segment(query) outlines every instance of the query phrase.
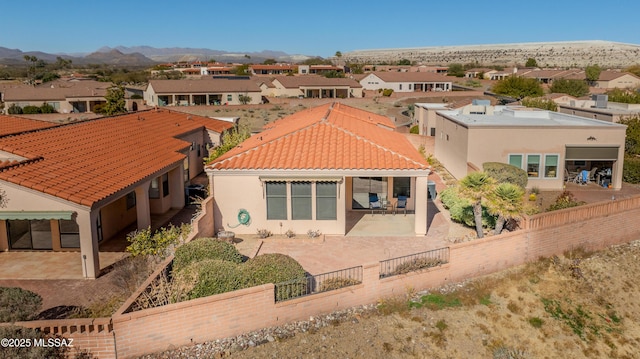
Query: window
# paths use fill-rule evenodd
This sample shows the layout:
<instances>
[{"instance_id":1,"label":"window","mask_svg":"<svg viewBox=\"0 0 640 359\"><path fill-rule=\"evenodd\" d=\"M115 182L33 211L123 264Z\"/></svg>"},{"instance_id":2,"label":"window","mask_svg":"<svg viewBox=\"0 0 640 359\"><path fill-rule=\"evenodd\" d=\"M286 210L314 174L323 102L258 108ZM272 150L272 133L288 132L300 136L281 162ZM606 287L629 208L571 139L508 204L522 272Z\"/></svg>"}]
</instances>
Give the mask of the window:
<instances>
[{"instance_id":1,"label":"window","mask_svg":"<svg viewBox=\"0 0 640 359\"><path fill-rule=\"evenodd\" d=\"M308 220L312 219L312 203L311 186L311 182L291 182L291 194L292 216L292 220Z\"/></svg>"},{"instance_id":2,"label":"window","mask_svg":"<svg viewBox=\"0 0 640 359\"><path fill-rule=\"evenodd\" d=\"M545 155L545 162L544 169L545 167L544 176L546 178L556 178L558 175L558 155Z\"/></svg>"},{"instance_id":3,"label":"window","mask_svg":"<svg viewBox=\"0 0 640 359\"><path fill-rule=\"evenodd\" d=\"M412 84L409 84L409 90L412 90Z\"/></svg>"},{"instance_id":4,"label":"window","mask_svg":"<svg viewBox=\"0 0 640 359\"><path fill-rule=\"evenodd\" d=\"M160 198L159 191L159 184L160 182L159 177L157 177L153 179L152 178L149 190L149 198L152 199L156 199Z\"/></svg>"},{"instance_id":5,"label":"window","mask_svg":"<svg viewBox=\"0 0 640 359\"><path fill-rule=\"evenodd\" d=\"M135 191L131 191L133 192L129 192L126 196L126 207L128 211L130 209L136 206L136 200Z\"/></svg>"},{"instance_id":6,"label":"window","mask_svg":"<svg viewBox=\"0 0 640 359\"><path fill-rule=\"evenodd\" d=\"M232 101L233 97L232 94L228 94L227 97L227 101Z\"/></svg>"},{"instance_id":7,"label":"window","mask_svg":"<svg viewBox=\"0 0 640 359\"><path fill-rule=\"evenodd\" d=\"M316 182L316 220L337 220L337 184L334 182Z\"/></svg>"},{"instance_id":8,"label":"window","mask_svg":"<svg viewBox=\"0 0 640 359\"><path fill-rule=\"evenodd\" d=\"M522 165L523 155L519 154L510 154L508 157L508 162L509 164L518 168L522 169Z\"/></svg>"},{"instance_id":9,"label":"window","mask_svg":"<svg viewBox=\"0 0 640 359\"><path fill-rule=\"evenodd\" d=\"M163 197L165 197L169 195L169 178L168 173L166 173L162 175L162 183Z\"/></svg>"},{"instance_id":10,"label":"window","mask_svg":"<svg viewBox=\"0 0 640 359\"><path fill-rule=\"evenodd\" d=\"M61 248L80 248L79 225L73 220L58 220L59 224L61 244Z\"/></svg>"},{"instance_id":11,"label":"window","mask_svg":"<svg viewBox=\"0 0 640 359\"><path fill-rule=\"evenodd\" d=\"M399 84L399 90L402 90L402 84Z\"/></svg>"},{"instance_id":12,"label":"window","mask_svg":"<svg viewBox=\"0 0 640 359\"><path fill-rule=\"evenodd\" d=\"M410 177L394 177L393 180L393 198L397 198L399 195L402 196L410 197Z\"/></svg>"},{"instance_id":13,"label":"window","mask_svg":"<svg viewBox=\"0 0 640 359\"><path fill-rule=\"evenodd\" d=\"M11 249L43 249L48 250L52 249L52 237L50 220L7 220L7 227L9 243Z\"/></svg>"},{"instance_id":14,"label":"window","mask_svg":"<svg viewBox=\"0 0 640 359\"><path fill-rule=\"evenodd\" d=\"M267 214L267 220L274 219L287 219L287 203L286 182L265 182L266 190Z\"/></svg>"},{"instance_id":15,"label":"window","mask_svg":"<svg viewBox=\"0 0 640 359\"><path fill-rule=\"evenodd\" d=\"M527 169L528 177L540 177L540 155L527 155Z\"/></svg>"}]
</instances>

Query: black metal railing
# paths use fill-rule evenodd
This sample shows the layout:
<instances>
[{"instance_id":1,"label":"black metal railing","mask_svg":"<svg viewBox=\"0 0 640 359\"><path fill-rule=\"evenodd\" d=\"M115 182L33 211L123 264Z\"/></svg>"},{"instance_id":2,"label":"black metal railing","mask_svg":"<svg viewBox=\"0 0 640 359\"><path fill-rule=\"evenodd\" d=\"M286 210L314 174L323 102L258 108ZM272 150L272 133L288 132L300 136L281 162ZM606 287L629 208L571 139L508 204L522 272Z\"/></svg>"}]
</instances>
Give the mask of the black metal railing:
<instances>
[{"instance_id":1,"label":"black metal railing","mask_svg":"<svg viewBox=\"0 0 640 359\"><path fill-rule=\"evenodd\" d=\"M438 266L449 262L449 247L445 247L429 251L414 254L380 261L380 278L383 278L407 273L419 270Z\"/></svg>"},{"instance_id":2,"label":"black metal railing","mask_svg":"<svg viewBox=\"0 0 640 359\"><path fill-rule=\"evenodd\" d=\"M363 270L361 266L310 276L304 278L292 280L275 284L275 301L278 302L292 299L355 285L362 283Z\"/></svg>"}]
</instances>

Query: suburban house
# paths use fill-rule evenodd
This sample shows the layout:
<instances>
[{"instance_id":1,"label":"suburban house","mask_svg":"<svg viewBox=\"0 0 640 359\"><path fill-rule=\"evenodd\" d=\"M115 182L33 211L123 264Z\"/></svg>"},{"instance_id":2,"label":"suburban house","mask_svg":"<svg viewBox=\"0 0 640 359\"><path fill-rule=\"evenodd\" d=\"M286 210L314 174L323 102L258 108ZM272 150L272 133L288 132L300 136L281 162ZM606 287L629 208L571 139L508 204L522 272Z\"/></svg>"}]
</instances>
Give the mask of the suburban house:
<instances>
[{"instance_id":1,"label":"suburban house","mask_svg":"<svg viewBox=\"0 0 640 359\"><path fill-rule=\"evenodd\" d=\"M434 154L453 176L459 179L482 167L484 162L499 162L512 164L527 171L529 177L528 186L543 189L562 190L566 180L571 180L581 170L593 171L607 169L607 184L611 184L613 189L621 189L626 126L587 118L542 110L518 107L470 105L456 110L437 110L435 146ZM588 175L595 176L595 172Z\"/></svg>"},{"instance_id":2,"label":"suburban house","mask_svg":"<svg viewBox=\"0 0 640 359\"><path fill-rule=\"evenodd\" d=\"M539 82L545 84L552 84L554 80L559 79L573 79L571 78L585 79L584 70L576 69L561 70L555 69L535 69L521 74L522 77L535 79Z\"/></svg>"},{"instance_id":3,"label":"suburban house","mask_svg":"<svg viewBox=\"0 0 640 359\"><path fill-rule=\"evenodd\" d=\"M248 77L230 77L224 78L207 78L188 80L151 80L148 85L144 93L144 99L148 106L179 106L202 105L228 105L251 104L260 104L262 100L261 90L256 83L256 82Z\"/></svg>"},{"instance_id":4,"label":"suburban house","mask_svg":"<svg viewBox=\"0 0 640 359\"><path fill-rule=\"evenodd\" d=\"M182 208L185 204L185 188L195 176L202 172L207 148L219 144L221 133L233 127L233 123L162 109L157 109L51 127L53 124L0 115L1 130L0 137L0 186L5 200L0 208L0 251L78 251L78 266L82 266L85 278L96 278L99 273L99 247L129 230L144 229L150 225L152 215L165 213L173 208Z\"/></svg>"},{"instance_id":5,"label":"suburban house","mask_svg":"<svg viewBox=\"0 0 640 359\"><path fill-rule=\"evenodd\" d=\"M640 116L640 104L633 104L609 102L607 95L594 95L592 100L574 100L567 103L558 103L558 112L609 122L619 122L623 119L635 116Z\"/></svg>"},{"instance_id":6,"label":"suburban house","mask_svg":"<svg viewBox=\"0 0 640 359\"><path fill-rule=\"evenodd\" d=\"M257 65L249 65L249 71L254 75L283 75L292 74L297 72L297 65L283 64L261 65L255 64Z\"/></svg>"},{"instance_id":7,"label":"suburban house","mask_svg":"<svg viewBox=\"0 0 640 359\"><path fill-rule=\"evenodd\" d=\"M278 76L272 79L271 84L264 83L261 87L263 95L269 97L293 97L316 98L359 98L363 97L362 86L355 80L348 78L327 78L323 76L315 75L310 75L306 76Z\"/></svg>"},{"instance_id":8,"label":"suburban house","mask_svg":"<svg viewBox=\"0 0 640 359\"><path fill-rule=\"evenodd\" d=\"M369 74L359 81L365 90L391 89L395 92L419 92L442 91L452 91L452 80L445 75L431 72L375 72Z\"/></svg>"},{"instance_id":9,"label":"suburban house","mask_svg":"<svg viewBox=\"0 0 640 359\"><path fill-rule=\"evenodd\" d=\"M106 103L105 96L109 87L113 87L112 83L93 81L95 80L59 80L42 84L37 86L23 85L19 85L5 88L3 96L5 104L5 109L14 105L23 108L27 106L35 106L39 107L46 103L50 105L59 113L79 113L94 112L96 106Z\"/></svg>"},{"instance_id":10,"label":"suburban house","mask_svg":"<svg viewBox=\"0 0 640 359\"><path fill-rule=\"evenodd\" d=\"M635 89L640 87L640 77L633 74L627 72L611 71L601 71L598 79L594 84L596 88L611 89L615 88L626 89Z\"/></svg>"},{"instance_id":11,"label":"suburban house","mask_svg":"<svg viewBox=\"0 0 640 359\"><path fill-rule=\"evenodd\" d=\"M338 103L331 103L301 111L279 120L206 166L215 205L214 231L229 230L242 234L254 234L259 228L282 234L289 229L303 235L309 230L319 230L326 235L346 235L346 219L354 212L369 213L372 200L379 200L378 207L396 204L399 196L406 197L407 210L415 212L414 230L416 235L425 235L427 231L427 178L430 172L429 165L402 133L394 131L395 127L389 118Z\"/></svg>"},{"instance_id":12,"label":"suburban house","mask_svg":"<svg viewBox=\"0 0 640 359\"><path fill-rule=\"evenodd\" d=\"M491 78L491 74L498 72L497 70L490 68L472 68L467 70L466 69L464 76L466 78L476 78L489 79Z\"/></svg>"},{"instance_id":13,"label":"suburban house","mask_svg":"<svg viewBox=\"0 0 640 359\"><path fill-rule=\"evenodd\" d=\"M322 75L334 71L332 72L344 73L344 67L340 66L326 65L298 65L298 74L303 75L307 75L311 74Z\"/></svg>"}]
</instances>

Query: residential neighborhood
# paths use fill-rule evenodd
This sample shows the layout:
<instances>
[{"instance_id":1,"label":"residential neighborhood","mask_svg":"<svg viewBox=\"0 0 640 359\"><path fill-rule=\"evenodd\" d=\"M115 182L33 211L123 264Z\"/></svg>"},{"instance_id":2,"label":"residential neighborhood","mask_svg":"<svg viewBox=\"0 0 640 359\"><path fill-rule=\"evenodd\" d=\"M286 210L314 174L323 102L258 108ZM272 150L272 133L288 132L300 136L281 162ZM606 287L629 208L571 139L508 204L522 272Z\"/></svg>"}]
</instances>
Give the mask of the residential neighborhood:
<instances>
[{"instance_id":1,"label":"residential neighborhood","mask_svg":"<svg viewBox=\"0 0 640 359\"><path fill-rule=\"evenodd\" d=\"M163 358L186 357L522 358L538 357L633 358L640 350L636 318L640 313L640 287L633 280L640 248L640 137L640 47L632 41L574 40L527 42L501 28L515 42L490 44L495 24L475 25L448 22L453 12L413 3L403 11L429 14L429 26L410 20L404 28L369 29L368 20L397 17L395 9L357 9L347 4L321 23L309 14L319 9L303 3L290 10L250 6L252 13L242 14L227 4L171 11L165 10L149 9L148 19L129 24L127 36L98 24L81 23L88 36L114 42L94 52L73 50L87 39L43 44L25 27L19 44L0 43L0 358ZM425 32L454 44L417 47L434 41L417 35ZM438 23L459 36L454 39L435 31ZM206 13L221 18L208 30ZM79 11L71 8L68 15L80 22ZM339 23L350 24L349 31L335 29ZM130 4L129 14L142 10L137 4Z\"/></svg>"}]
</instances>

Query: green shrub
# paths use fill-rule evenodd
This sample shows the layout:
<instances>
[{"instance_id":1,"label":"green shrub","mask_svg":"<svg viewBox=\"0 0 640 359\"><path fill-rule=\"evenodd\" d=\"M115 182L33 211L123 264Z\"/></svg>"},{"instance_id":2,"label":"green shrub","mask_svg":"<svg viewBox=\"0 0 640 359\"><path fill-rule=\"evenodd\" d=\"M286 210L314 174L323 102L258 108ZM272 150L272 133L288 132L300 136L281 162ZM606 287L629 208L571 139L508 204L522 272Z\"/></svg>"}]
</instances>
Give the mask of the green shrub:
<instances>
[{"instance_id":1,"label":"green shrub","mask_svg":"<svg viewBox=\"0 0 640 359\"><path fill-rule=\"evenodd\" d=\"M410 133L413 134L419 134L419 126L417 125L415 125L410 128Z\"/></svg>"},{"instance_id":2,"label":"green shrub","mask_svg":"<svg viewBox=\"0 0 640 359\"><path fill-rule=\"evenodd\" d=\"M233 245L225 241L211 238L198 238L177 248L173 263L173 271L179 271L192 263L209 259L215 259L237 263L243 262L243 257Z\"/></svg>"},{"instance_id":3,"label":"green shrub","mask_svg":"<svg viewBox=\"0 0 640 359\"><path fill-rule=\"evenodd\" d=\"M43 103L39 108L41 113L46 114L51 113L55 113L57 112L53 106L47 103Z\"/></svg>"},{"instance_id":4,"label":"green shrub","mask_svg":"<svg viewBox=\"0 0 640 359\"><path fill-rule=\"evenodd\" d=\"M391 274L394 275L404 274L416 271L427 268L435 267L444 264L442 260L438 258L414 258L416 259L399 264Z\"/></svg>"},{"instance_id":5,"label":"green shrub","mask_svg":"<svg viewBox=\"0 0 640 359\"><path fill-rule=\"evenodd\" d=\"M0 323L22 321L26 321L30 320L36 316L40 310L42 303L42 298L36 293L16 287L0 287Z\"/></svg>"},{"instance_id":6,"label":"green shrub","mask_svg":"<svg viewBox=\"0 0 640 359\"><path fill-rule=\"evenodd\" d=\"M31 347L20 347L12 346L3 347L0 350L0 358L40 359L45 358L49 359L66 358L65 354L66 348L63 346L58 347L52 346L35 346L34 342L35 340L44 339L47 344L45 333L34 329L15 326L4 326L0 328L0 338L23 339L31 341Z\"/></svg>"},{"instance_id":7,"label":"green shrub","mask_svg":"<svg viewBox=\"0 0 640 359\"><path fill-rule=\"evenodd\" d=\"M624 162L623 173L623 181L629 183L636 184L640 183L640 158L636 157L629 156L625 156Z\"/></svg>"},{"instance_id":8,"label":"green shrub","mask_svg":"<svg viewBox=\"0 0 640 359\"><path fill-rule=\"evenodd\" d=\"M393 91L393 89L384 89L382 92L382 96L389 97L392 95Z\"/></svg>"},{"instance_id":9,"label":"green shrub","mask_svg":"<svg viewBox=\"0 0 640 359\"><path fill-rule=\"evenodd\" d=\"M37 114L41 113L40 108L36 106L34 106L28 105L30 106L25 106L22 110L24 115L25 114Z\"/></svg>"},{"instance_id":10,"label":"green shrub","mask_svg":"<svg viewBox=\"0 0 640 359\"><path fill-rule=\"evenodd\" d=\"M270 283L276 283L288 281L305 277L305 269L294 259L287 255L276 253L265 254L254 257L245 263L247 276L249 277L249 285L252 286Z\"/></svg>"},{"instance_id":11,"label":"green shrub","mask_svg":"<svg viewBox=\"0 0 640 359\"><path fill-rule=\"evenodd\" d=\"M24 113L23 112L23 109L15 104L13 104L7 108L7 113L11 115L20 114Z\"/></svg>"},{"instance_id":12,"label":"green shrub","mask_svg":"<svg viewBox=\"0 0 640 359\"><path fill-rule=\"evenodd\" d=\"M584 205L586 202L576 200L574 194L569 191L565 190L557 197L555 201L547 210L548 211L560 210L560 209L576 207L577 206Z\"/></svg>"},{"instance_id":13,"label":"green shrub","mask_svg":"<svg viewBox=\"0 0 640 359\"><path fill-rule=\"evenodd\" d=\"M181 288L183 293L186 293L186 298L179 298L179 300L199 298L241 289L247 287L245 278L240 265L236 263L219 259L207 259L196 262L193 262L179 271L174 273L173 281L176 288Z\"/></svg>"},{"instance_id":14,"label":"green shrub","mask_svg":"<svg viewBox=\"0 0 640 359\"><path fill-rule=\"evenodd\" d=\"M472 207L470 202L459 196L457 187L450 187L440 192L440 198L445 208L449 210L451 219L457 222L462 223L470 227L475 227L475 221ZM493 228L495 225L496 218L490 214L485 206L482 206L482 221L484 227Z\"/></svg>"},{"instance_id":15,"label":"green shrub","mask_svg":"<svg viewBox=\"0 0 640 359\"><path fill-rule=\"evenodd\" d=\"M498 162L487 162L483 164L483 171L493 178L499 183L511 183L520 186L521 188L525 188L528 182L528 176L526 171L522 169L512 165Z\"/></svg>"}]
</instances>

